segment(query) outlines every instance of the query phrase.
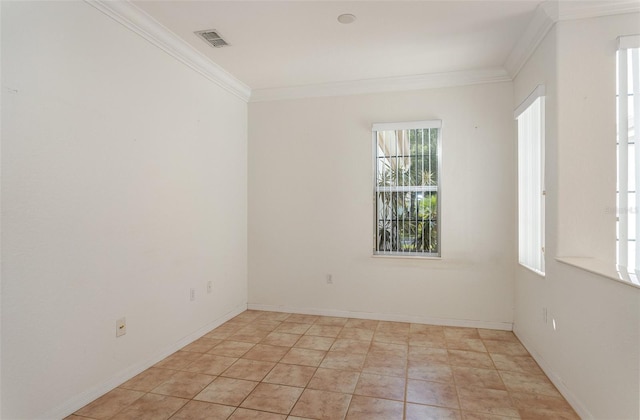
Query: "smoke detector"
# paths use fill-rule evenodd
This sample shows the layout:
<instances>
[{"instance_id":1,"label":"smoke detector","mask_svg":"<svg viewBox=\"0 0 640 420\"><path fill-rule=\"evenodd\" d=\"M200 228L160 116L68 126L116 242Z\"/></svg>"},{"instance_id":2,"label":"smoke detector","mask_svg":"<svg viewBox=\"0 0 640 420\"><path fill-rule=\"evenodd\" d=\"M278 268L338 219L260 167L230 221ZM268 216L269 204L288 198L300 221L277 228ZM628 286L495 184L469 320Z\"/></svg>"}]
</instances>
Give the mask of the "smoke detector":
<instances>
[{"instance_id":1,"label":"smoke detector","mask_svg":"<svg viewBox=\"0 0 640 420\"><path fill-rule=\"evenodd\" d=\"M205 30L195 32L195 34L201 38L210 45L215 48L221 48L229 45L215 29Z\"/></svg>"}]
</instances>

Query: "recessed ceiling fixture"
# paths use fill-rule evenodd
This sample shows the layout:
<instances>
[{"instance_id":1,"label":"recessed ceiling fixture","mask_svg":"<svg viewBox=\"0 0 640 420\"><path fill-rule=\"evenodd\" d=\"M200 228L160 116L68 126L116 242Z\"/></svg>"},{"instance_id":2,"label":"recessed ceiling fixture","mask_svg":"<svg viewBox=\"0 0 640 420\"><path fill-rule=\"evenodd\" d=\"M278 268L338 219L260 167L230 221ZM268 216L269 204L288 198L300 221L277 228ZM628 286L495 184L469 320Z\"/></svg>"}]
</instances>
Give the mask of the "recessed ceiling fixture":
<instances>
[{"instance_id":1,"label":"recessed ceiling fixture","mask_svg":"<svg viewBox=\"0 0 640 420\"><path fill-rule=\"evenodd\" d=\"M348 24L352 23L356 20L356 16L352 14L342 14L337 17L338 22L339 22L343 24Z\"/></svg>"},{"instance_id":2,"label":"recessed ceiling fixture","mask_svg":"<svg viewBox=\"0 0 640 420\"><path fill-rule=\"evenodd\" d=\"M213 30L208 30L198 31L194 33L201 38L210 45L215 48L219 48L224 47L229 45L215 29L211 29Z\"/></svg>"}]
</instances>

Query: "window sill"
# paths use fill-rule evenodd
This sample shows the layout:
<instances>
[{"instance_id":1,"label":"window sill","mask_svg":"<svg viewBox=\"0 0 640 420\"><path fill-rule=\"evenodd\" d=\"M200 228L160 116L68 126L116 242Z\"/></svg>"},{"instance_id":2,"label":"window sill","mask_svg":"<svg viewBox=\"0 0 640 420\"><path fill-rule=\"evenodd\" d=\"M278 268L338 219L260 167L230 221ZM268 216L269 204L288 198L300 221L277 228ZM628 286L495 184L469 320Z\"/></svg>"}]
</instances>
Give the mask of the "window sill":
<instances>
[{"instance_id":1,"label":"window sill","mask_svg":"<svg viewBox=\"0 0 640 420\"><path fill-rule=\"evenodd\" d=\"M380 258L387 259L385 258L398 259L423 260L435 260L439 261L443 259L439 256L419 255L414 255L392 254L372 254L371 256L374 258Z\"/></svg>"},{"instance_id":2,"label":"window sill","mask_svg":"<svg viewBox=\"0 0 640 420\"><path fill-rule=\"evenodd\" d=\"M594 258L580 257L555 257L556 261L605 277L627 285L633 287L640 289L640 283L638 279L635 275L626 275L626 278L617 268L617 266Z\"/></svg>"}]
</instances>

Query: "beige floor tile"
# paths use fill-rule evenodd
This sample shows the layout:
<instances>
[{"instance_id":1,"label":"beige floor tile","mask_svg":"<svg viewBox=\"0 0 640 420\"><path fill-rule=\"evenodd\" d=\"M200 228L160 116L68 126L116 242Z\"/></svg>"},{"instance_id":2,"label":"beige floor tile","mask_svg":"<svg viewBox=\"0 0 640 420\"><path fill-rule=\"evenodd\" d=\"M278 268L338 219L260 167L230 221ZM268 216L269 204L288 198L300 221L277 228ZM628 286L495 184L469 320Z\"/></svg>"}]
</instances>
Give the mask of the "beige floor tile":
<instances>
[{"instance_id":1,"label":"beige floor tile","mask_svg":"<svg viewBox=\"0 0 640 420\"><path fill-rule=\"evenodd\" d=\"M404 401L405 387L405 378L377 375L373 375L364 373L361 374L355 390L354 394L372 397Z\"/></svg>"},{"instance_id":2,"label":"beige floor tile","mask_svg":"<svg viewBox=\"0 0 640 420\"><path fill-rule=\"evenodd\" d=\"M409 332L392 332L376 331L373 337L373 342L393 343L407 345L409 342Z\"/></svg>"},{"instance_id":3,"label":"beige floor tile","mask_svg":"<svg viewBox=\"0 0 640 420\"><path fill-rule=\"evenodd\" d=\"M563 420L580 420L580 417L573 411L563 411L543 409L533 408L528 409L523 409L519 410L521 419L532 420L546 419Z\"/></svg>"},{"instance_id":4,"label":"beige floor tile","mask_svg":"<svg viewBox=\"0 0 640 420\"><path fill-rule=\"evenodd\" d=\"M215 329L204 335L205 338L216 339L224 340L238 331L242 327L236 326L228 326L226 329L226 324L222 326Z\"/></svg>"},{"instance_id":5,"label":"beige floor tile","mask_svg":"<svg viewBox=\"0 0 640 420\"><path fill-rule=\"evenodd\" d=\"M343 327L347 323L349 319L348 318L336 317L325 316L321 316L316 320L315 324L317 325L336 326Z\"/></svg>"},{"instance_id":6,"label":"beige floor tile","mask_svg":"<svg viewBox=\"0 0 640 420\"><path fill-rule=\"evenodd\" d=\"M407 374L408 378L429 381L449 383L453 383L453 376L451 367L447 365L432 364L419 361L409 360L408 365Z\"/></svg>"},{"instance_id":7,"label":"beige floor tile","mask_svg":"<svg viewBox=\"0 0 640 420\"><path fill-rule=\"evenodd\" d=\"M335 340L335 341L330 350L331 351L341 351L355 353L364 354L368 353L370 345L370 341L365 341L349 339L343 339L339 338Z\"/></svg>"},{"instance_id":8,"label":"beige floor tile","mask_svg":"<svg viewBox=\"0 0 640 420\"><path fill-rule=\"evenodd\" d=\"M253 343L255 344L263 340L270 332L261 330L255 331L245 331L241 330L228 337L229 340Z\"/></svg>"},{"instance_id":9,"label":"beige floor tile","mask_svg":"<svg viewBox=\"0 0 640 420\"><path fill-rule=\"evenodd\" d=\"M478 333L483 340L493 340L504 341L519 342L519 341L513 332L509 331L496 330L482 329L478 329Z\"/></svg>"},{"instance_id":10,"label":"beige floor tile","mask_svg":"<svg viewBox=\"0 0 640 420\"><path fill-rule=\"evenodd\" d=\"M370 353L367 356L362 369L363 373L375 374L391 376L406 377L407 361L405 357L398 356L387 353Z\"/></svg>"},{"instance_id":11,"label":"beige floor tile","mask_svg":"<svg viewBox=\"0 0 640 420\"><path fill-rule=\"evenodd\" d=\"M460 350L448 350L449 362L452 365L491 369L495 368L492 360L487 353L476 352Z\"/></svg>"},{"instance_id":12,"label":"beige floor tile","mask_svg":"<svg viewBox=\"0 0 640 420\"><path fill-rule=\"evenodd\" d=\"M347 328L357 328L370 330L375 331L378 325L379 321L375 320L363 319L355 319L353 318L348 320L344 327Z\"/></svg>"},{"instance_id":13,"label":"beige floor tile","mask_svg":"<svg viewBox=\"0 0 640 420\"><path fill-rule=\"evenodd\" d=\"M252 381L261 381L277 363L244 359L238 359L233 365L223 372L221 376Z\"/></svg>"},{"instance_id":14,"label":"beige floor tile","mask_svg":"<svg viewBox=\"0 0 640 420\"><path fill-rule=\"evenodd\" d=\"M210 354L229 357L238 358L242 356L248 351L256 345L252 343L233 341L229 340L225 340L211 349L206 353Z\"/></svg>"},{"instance_id":15,"label":"beige floor tile","mask_svg":"<svg viewBox=\"0 0 640 420\"><path fill-rule=\"evenodd\" d=\"M182 348L181 350L199 353L206 353L216 345L223 341L219 339L215 339L203 337Z\"/></svg>"},{"instance_id":16,"label":"beige floor tile","mask_svg":"<svg viewBox=\"0 0 640 420\"><path fill-rule=\"evenodd\" d=\"M501 340L482 340L487 350L491 353L505 354L515 356L528 356L529 354L522 344L518 342L507 341Z\"/></svg>"},{"instance_id":17,"label":"beige floor tile","mask_svg":"<svg viewBox=\"0 0 640 420\"><path fill-rule=\"evenodd\" d=\"M291 348L287 354L282 358L280 362L283 363L300 365L311 366L315 367L319 366L325 356L326 352L318 350L305 349L301 348Z\"/></svg>"},{"instance_id":18,"label":"beige floor tile","mask_svg":"<svg viewBox=\"0 0 640 420\"><path fill-rule=\"evenodd\" d=\"M292 314L287 318L287 322L291 322L307 324L312 324L320 317L315 315L297 314Z\"/></svg>"},{"instance_id":19,"label":"beige floor tile","mask_svg":"<svg viewBox=\"0 0 640 420\"><path fill-rule=\"evenodd\" d=\"M460 409L456 389L452 384L448 384L436 382L423 381L410 379L407 384L407 390L406 401L414 403L457 409Z\"/></svg>"},{"instance_id":20,"label":"beige floor tile","mask_svg":"<svg viewBox=\"0 0 640 420\"><path fill-rule=\"evenodd\" d=\"M274 332L281 333L297 334L300 335L305 333L309 329L311 325L307 324L291 322L284 322L274 330Z\"/></svg>"},{"instance_id":21,"label":"beige floor tile","mask_svg":"<svg viewBox=\"0 0 640 420\"><path fill-rule=\"evenodd\" d=\"M434 348L418 346L410 346L409 349L408 359L411 361L421 362L427 364L449 364L448 352L446 349Z\"/></svg>"},{"instance_id":22,"label":"beige floor tile","mask_svg":"<svg viewBox=\"0 0 640 420\"><path fill-rule=\"evenodd\" d=\"M282 322L289 319L291 315L291 314L287 313L277 312L272 312L262 311L257 319L259 322L266 321L278 321Z\"/></svg>"},{"instance_id":23,"label":"beige floor tile","mask_svg":"<svg viewBox=\"0 0 640 420\"><path fill-rule=\"evenodd\" d=\"M383 354L390 357L407 357L408 353L408 346L405 344L391 343L379 342L375 342L371 344L370 353L378 353Z\"/></svg>"},{"instance_id":24,"label":"beige floor tile","mask_svg":"<svg viewBox=\"0 0 640 420\"><path fill-rule=\"evenodd\" d=\"M179 371L165 382L152 390L152 393L190 399L194 397L215 379L215 377L196 373Z\"/></svg>"},{"instance_id":25,"label":"beige floor tile","mask_svg":"<svg viewBox=\"0 0 640 420\"><path fill-rule=\"evenodd\" d=\"M175 414L171 418L171 420L217 420L226 419L234 412L235 408L228 406L192 400L184 406Z\"/></svg>"},{"instance_id":26,"label":"beige floor tile","mask_svg":"<svg viewBox=\"0 0 640 420\"><path fill-rule=\"evenodd\" d=\"M355 395L352 398L347 414L346 419L351 420L403 420L404 405L402 402L375 398Z\"/></svg>"},{"instance_id":27,"label":"beige floor tile","mask_svg":"<svg viewBox=\"0 0 640 420\"><path fill-rule=\"evenodd\" d=\"M444 334L446 339L466 338L475 339L480 339L479 331L475 328L457 327L444 327Z\"/></svg>"},{"instance_id":28,"label":"beige floor tile","mask_svg":"<svg viewBox=\"0 0 640 420\"><path fill-rule=\"evenodd\" d=\"M510 394L515 406L519 409L543 409L553 411L574 411L562 396L551 396L536 394L517 392L511 392Z\"/></svg>"},{"instance_id":29,"label":"beige floor tile","mask_svg":"<svg viewBox=\"0 0 640 420\"><path fill-rule=\"evenodd\" d=\"M486 388L502 390L506 390L505 386L500 376L496 370L492 369L471 368L471 367L454 366L453 371L455 382L457 386L474 387Z\"/></svg>"},{"instance_id":30,"label":"beige floor tile","mask_svg":"<svg viewBox=\"0 0 640 420\"><path fill-rule=\"evenodd\" d=\"M510 371L526 373L543 375L543 372L533 358L529 356L514 356L502 354L490 353L490 357L492 358L497 369L500 370Z\"/></svg>"},{"instance_id":31,"label":"beige floor tile","mask_svg":"<svg viewBox=\"0 0 640 420\"><path fill-rule=\"evenodd\" d=\"M183 351L179 351L174 353L153 366L160 368L180 370L185 368L190 365L194 361L199 359L202 355L198 353L188 352Z\"/></svg>"},{"instance_id":32,"label":"beige floor tile","mask_svg":"<svg viewBox=\"0 0 640 420\"><path fill-rule=\"evenodd\" d=\"M443 335L436 334L432 334L412 333L409 338L409 344L412 346L421 346L437 348L447 348L447 344L446 340Z\"/></svg>"},{"instance_id":33,"label":"beige floor tile","mask_svg":"<svg viewBox=\"0 0 640 420\"><path fill-rule=\"evenodd\" d=\"M517 372L500 371L500 375L508 391L513 392L524 392L559 397L561 396L555 387L546 376Z\"/></svg>"},{"instance_id":34,"label":"beige floor tile","mask_svg":"<svg viewBox=\"0 0 640 420\"><path fill-rule=\"evenodd\" d=\"M262 344L256 344L254 347L242 356L243 359L257 360L271 362L277 362L289 351L290 347L281 346L277 346Z\"/></svg>"},{"instance_id":35,"label":"beige floor tile","mask_svg":"<svg viewBox=\"0 0 640 420\"><path fill-rule=\"evenodd\" d=\"M508 420L519 419L519 416L513 417L502 416L489 414L485 413L471 413L462 411L463 420ZM552 420L545 418L540 418L536 420Z\"/></svg>"},{"instance_id":36,"label":"beige floor tile","mask_svg":"<svg viewBox=\"0 0 640 420\"><path fill-rule=\"evenodd\" d=\"M166 381L178 371L151 367L123 384L118 387L121 388L147 392L148 392L160 385Z\"/></svg>"},{"instance_id":37,"label":"beige floor tile","mask_svg":"<svg viewBox=\"0 0 640 420\"><path fill-rule=\"evenodd\" d=\"M511 399L507 391L472 387L458 387L457 389L461 407L463 411L484 413L510 417L519 417L518 411Z\"/></svg>"},{"instance_id":38,"label":"beige floor tile","mask_svg":"<svg viewBox=\"0 0 640 420\"><path fill-rule=\"evenodd\" d=\"M292 415L322 420L340 420L345 417L352 395L339 393L318 390L306 389L302 394L291 412Z\"/></svg>"},{"instance_id":39,"label":"beige floor tile","mask_svg":"<svg viewBox=\"0 0 640 420\"><path fill-rule=\"evenodd\" d=\"M350 328L344 327L341 331L338 336L338 338L365 341L371 341L375 332L372 330L356 328Z\"/></svg>"},{"instance_id":40,"label":"beige floor tile","mask_svg":"<svg viewBox=\"0 0 640 420\"><path fill-rule=\"evenodd\" d=\"M246 323L253 321L257 318L262 314L262 311L247 310L236 316L230 321L235 322L235 321L242 322L248 322Z\"/></svg>"},{"instance_id":41,"label":"beige floor tile","mask_svg":"<svg viewBox=\"0 0 640 420\"><path fill-rule=\"evenodd\" d=\"M143 396L144 392L116 388L77 411L74 413L77 415L97 419L105 419L111 417Z\"/></svg>"},{"instance_id":42,"label":"beige floor tile","mask_svg":"<svg viewBox=\"0 0 640 420\"><path fill-rule=\"evenodd\" d=\"M305 335L317 336L326 337L336 338L339 334L343 327L339 326L323 325L314 324L306 331Z\"/></svg>"},{"instance_id":43,"label":"beige floor tile","mask_svg":"<svg viewBox=\"0 0 640 420\"><path fill-rule=\"evenodd\" d=\"M315 367L279 363L275 366L263 380L263 382L268 383L292 386L301 387L305 387L315 373L316 369Z\"/></svg>"},{"instance_id":44,"label":"beige floor tile","mask_svg":"<svg viewBox=\"0 0 640 420\"><path fill-rule=\"evenodd\" d=\"M326 351L330 349L333 344L335 340L334 338L317 336L303 335L296 343L293 347L302 348Z\"/></svg>"},{"instance_id":45,"label":"beige floor tile","mask_svg":"<svg viewBox=\"0 0 640 420\"><path fill-rule=\"evenodd\" d=\"M354 391L360 375L359 372L344 370L318 368L307 387L313 389L331 391L350 394Z\"/></svg>"},{"instance_id":46,"label":"beige floor tile","mask_svg":"<svg viewBox=\"0 0 640 420\"><path fill-rule=\"evenodd\" d=\"M294 387L264 383L260 383L242 403L240 407L282 414L288 414L296 403L303 391L303 388Z\"/></svg>"},{"instance_id":47,"label":"beige floor tile","mask_svg":"<svg viewBox=\"0 0 640 420\"><path fill-rule=\"evenodd\" d=\"M199 358L190 364L185 370L192 372L216 376L220 374L233 364L238 359L229 357L206 354L201 354Z\"/></svg>"},{"instance_id":48,"label":"beige floor tile","mask_svg":"<svg viewBox=\"0 0 640 420\"><path fill-rule=\"evenodd\" d=\"M294 345L302 335L298 334L293 334L273 332L266 337L261 341L261 344L267 344L277 346L286 346L290 347Z\"/></svg>"},{"instance_id":49,"label":"beige floor tile","mask_svg":"<svg viewBox=\"0 0 640 420\"><path fill-rule=\"evenodd\" d=\"M432 406L407 403L406 406L406 420L461 420L461 415L459 411L441 407Z\"/></svg>"},{"instance_id":50,"label":"beige floor tile","mask_svg":"<svg viewBox=\"0 0 640 420\"><path fill-rule=\"evenodd\" d=\"M272 332L274 331L282 325L282 322L274 320L258 320L252 324L253 327L260 330L268 331Z\"/></svg>"},{"instance_id":51,"label":"beige floor tile","mask_svg":"<svg viewBox=\"0 0 640 420\"><path fill-rule=\"evenodd\" d=\"M410 323L410 333L433 334L444 334L444 328L446 327L427 324Z\"/></svg>"},{"instance_id":52,"label":"beige floor tile","mask_svg":"<svg viewBox=\"0 0 640 420\"><path fill-rule=\"evenodd\" d=\"M283 420L288 419L286 415L265 412L241 408L238 408L228 420Z\"/></svg>"},{"instance_id":53,"label":"beige floor tile","mask_svg":"<svg viewBox=\"0 0 640 420\"><path fill-rule=\"evenodd\" d=\"M329 351L322 362L319 367L326 368L356 371L360 371L364 364L366 358L366 354L357 354L348 352L336 351Z\"/></svg>"},{"instance_id":54,"label":"beige floor tile","mask_svg":"<svg viewBox=\"0 0 640 420\"><path fill-rule=\"evenodd\" d=\"M146 394L111 418L115 420L160 420L169 418L186 404L189 400L170 396L151 394Z\"/></svg>"},{"instance_id":55,"label":"beige floor tile","mask_svg":"<svg viewBox=\"0 0 640 420\"><path fill-rule=\"evenodd\" d=\"M486 352L487 350L483 343L482 339L470 338L446 338L447 349L466 350L480 352Z\"/></svg>"},{"instance_id":56,"label":"beige floor tile","mask_svg":"<svg viewBox=\"0 0 640 420\"><path fill-rule=\"evenodd\" d=\"M376 331L381 332L386 332L390 333L399 332L408 333L410 330L410 323L399 322L385 321L379 321Z\"/></svg>"},{"instance_id":57,"label":"beige floor tile","mask_svg":"<svg viewBox=\"0 0 640 420\"><path fill-rule=\"evenodd\" d=\"M194 399L197 400L233 406L239 405L251 392L258 384L258 382L249 381L238 379L218 377L209 385L198 394Z\"/></svg>"}]
</instances>

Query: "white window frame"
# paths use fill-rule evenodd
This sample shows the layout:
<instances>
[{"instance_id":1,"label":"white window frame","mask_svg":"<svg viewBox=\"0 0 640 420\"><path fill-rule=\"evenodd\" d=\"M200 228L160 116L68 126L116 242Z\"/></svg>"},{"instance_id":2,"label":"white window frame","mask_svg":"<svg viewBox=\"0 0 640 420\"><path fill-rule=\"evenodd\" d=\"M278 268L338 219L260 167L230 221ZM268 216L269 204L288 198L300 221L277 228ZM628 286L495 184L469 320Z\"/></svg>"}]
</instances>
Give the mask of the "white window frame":
<instances>
[{"instance_id":1,"label":"white window frame","mask_svg":"<svg viewBox=\"0 0 640 420\"><path fill-rule=\"evenodd\" d=\"M640 247L638 243L640 239L640 221L637 216L640 208L640 155L640 131L637 127L640 120L640 35L631 35L618 37L617 66L617 145L618 151L617 174L617 261L618 271L623 279L637 283L637 279L640 275ZM630 202L630 194L635 194L635 200ZM631 180L635 184L635 188L630 188ZM632 103L633 112L631 115L629 107ZM632 243L636 251L632 251Z\"/></svg>"},{"instance_id":2,"label":"white window frame","mask_svg":"<svg viewBox=\"0 0 640 420\"><path fill-rule=\"evenodd\" d=\"M441 258L441 236L442 228L441 205L442 200L441 185L441 151L442 123L439 119L422 121L391 123L377 123L372 125L373 164L373 256L414 257L423 258ZM415 192L425 194L436 194L436 252L423 251L389 250L379 249L379 234L378 195L382 192L396 193L401 192ZM435 174L437 181L435 185L395 186L388 187L378 185L378 132L410 130L428 130L437 128L437 144L436 148L437 160L437 170Z\"/></svg>"},{"instance_id":3,"label":"white window frame","mask_svg":"<svg viewBox=\"0 0 640 420\"><path fill-rule=\"evenodd\" d=\"M518 127L518 258L519 264L541 276L545 276L545 158L545 90L544 85L538 85L534 90L516 109L514 114Z\"/></svg>"}]
</instances>

